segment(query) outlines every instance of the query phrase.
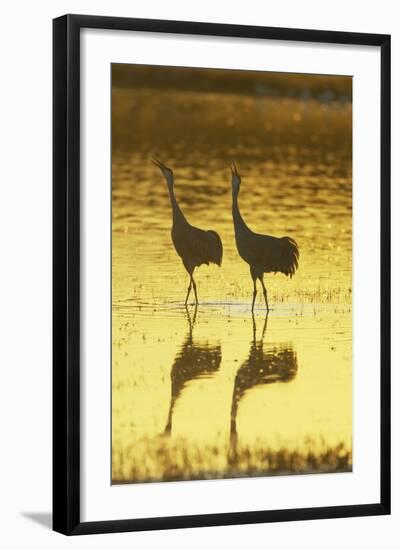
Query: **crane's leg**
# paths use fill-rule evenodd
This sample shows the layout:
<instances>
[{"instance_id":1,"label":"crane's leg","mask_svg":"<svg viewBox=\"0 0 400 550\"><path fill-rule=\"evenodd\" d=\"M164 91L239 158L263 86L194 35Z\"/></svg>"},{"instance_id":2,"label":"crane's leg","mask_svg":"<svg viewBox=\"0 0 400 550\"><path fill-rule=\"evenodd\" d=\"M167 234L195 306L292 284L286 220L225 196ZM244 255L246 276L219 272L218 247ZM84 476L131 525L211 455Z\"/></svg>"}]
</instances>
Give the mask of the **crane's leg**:
<instances>
[{"instance_id":1,"label":"crane's leg","mask_svg":"<svg viewBox=\"0 0 400 550\"><path fill-rule=\"evenodd\" d=\"M267 295L267 291L265 285L264 286L263 276L261 276L260 279L263 289L263 293L265 301L267 313L269 313L269 309Z\"/></svg>"},{"instance_id":2,"label":"crane's leg","mask_svg":"<svg viewBox=\"0 0 400 550\"><path fill-rule=\"evenodd\" d=\"M190 274L190 283L188 289L187 288L187 293L185 301L185 306L187 306L187 304L190 293L192 286L192 277Z\"/></svg>"},{"instance_id":3,"label":"crane's leg","mask_svg":"<svg viewBox=\"0 0 400 550\"><path fill-rule=\"evenodd\" d=\"M197 287L193 277L193 275L191 275L191 283L193 284L194 294L195 294L196 306L198 305Z\"/></svg>"},{"instance_id":4,"label":"crane's leg","mask_svg":"<svg viewBox=\"0 0 400 550\"><path fill-rule=\"evenodd\" d=\"M252 306L251 310L253 314L254 313L254 309L255 301L257 293L256 285L256 281L254 278L253 283L253 295Z\"/></svg>"},{"instance_id":5,"label":"crane's leg","mask_svg":"<svg viewBox=\"0 0 400 550\"><path fill-rule=\"evenodd\" d=\"M250 267L250 271L253 282L253 292L252 309L251 307L252 314L254 313L254 309L255 301L257 293L256 283L257 277L255 273L254 272L252 267Z\"/></svg>"}]
</instances>

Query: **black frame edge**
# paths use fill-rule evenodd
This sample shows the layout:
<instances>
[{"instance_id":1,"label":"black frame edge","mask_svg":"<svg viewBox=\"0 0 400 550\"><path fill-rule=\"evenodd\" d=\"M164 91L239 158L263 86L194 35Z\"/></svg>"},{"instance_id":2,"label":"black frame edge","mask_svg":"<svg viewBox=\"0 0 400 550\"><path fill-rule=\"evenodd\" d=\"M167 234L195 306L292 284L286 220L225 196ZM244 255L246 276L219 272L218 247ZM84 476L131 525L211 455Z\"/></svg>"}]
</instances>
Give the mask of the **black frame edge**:
<instances>
[{"instance_id":1,"label":"black frame edge","mask_svg":"<svg viewBox=\"0 0 400 550\"><path fill-rule=\"evenodd\" d=\"M381 284L381 376L381 451L380 455L381 465L381 502L388 515L391 510L391 36L385 36L381 46L381 164L380 168L381 188L381 233L380 237L381 253L381 264L380 268Z\"/></svg>"},{"instance_id":2,"label":"black frame edge","mask_svg":"<svg viewBox=\"0 0 400 550\"><path fill-rule=\"evenodd\" d=\"M230 525L383 515L390 514L390 256L390 35L246 26L221 24L78 15L66 15L53 20L53 530L68 535L72 535ZM380 503L359 505L167 517L89 522L80 522L80 237L80 74L80 28L112 29L247 38L286 40L371 46L379 46L381 50L381 496Z\"/></svg>"},{"instance_id":3,"label":"black frame edge","mask_svg":"<svg viewBox=\"0 0 400 550\"><path fill-rule=\"evenodd\" d=\"M105 16L74 14L68 14L68 18L81 28L85 28L109 30L118 30L196 35L218 36L227 38L232 37L262 39L299 41L353 45L380 46L389 35L355 32L293 28L246 25L192 21L164 20Z\"/></svg>"},{"instance_id":4,"label":"black frame edge","mask_svg":"<svg viewBox=\"0 0 400 550\"><path fill-rule=\"evenodd\" d=\"M159 530L237 525L280 522L345 518L386 515L388 511L380 504L368 504L366 505L358 505L280 510L212 514L202 515L165 517L106 521L80 523L73 532L68 534L81 535L127 532Z\"/></svg>"},{"instance_id":5,"label":"black frame edge","mask_svg":"<svg viewBox=\"0 0 400 550\"><path fill-rule=\"evenodd\" d=\"M73 70L79 66L79 27L73 24L75 18L66 16L53 20L53 530L70 535L80 522L80 377L79 370L80 340L80 242L79 135L80 120L79 105L79 72Z\"/></svg>"},{"instance_id":6,"label":"black frame edge","mask_svg":"<svg viewBox=\"0 0 400 550\"><path fill-rule=\"evenodd\" d=\"M63 533L66 533L66 518L68 514L67 495L68 476L66 475L67 461L65 438L67 424L65 416L66 406L66 386L62 377L66 370L67 341L66 336L66 255L64 250L66 237L66 146L65 138L66 132L66 91L67 73L66 46L67 34L66 17L53 21L53 427L53 529Z\"/></svg>"}]
</instances>

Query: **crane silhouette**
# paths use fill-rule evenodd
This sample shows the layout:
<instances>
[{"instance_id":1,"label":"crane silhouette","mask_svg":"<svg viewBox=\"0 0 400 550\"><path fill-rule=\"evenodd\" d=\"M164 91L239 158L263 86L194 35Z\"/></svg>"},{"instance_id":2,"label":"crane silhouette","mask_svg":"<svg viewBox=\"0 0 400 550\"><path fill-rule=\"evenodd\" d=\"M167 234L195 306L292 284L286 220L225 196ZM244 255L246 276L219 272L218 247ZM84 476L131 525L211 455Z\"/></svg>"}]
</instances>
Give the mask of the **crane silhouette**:
<instances>
[{"instance_id":1,"label":"crane silhouette","mask_svg":"<svg viewBox=\"0 0 400 550\"><path fill-rule=\"evenodd\" d=\"M174 192L174 176L172 170L157 160L153 160L154 164L159 167L166 181L172 208L172 226L171 235L174 246L178 254L181 258L184 266L190 277L189 288L188 286L185 302L186 306L193 285L196 304L198 304L197 288L193 276L194 269L204 264L214 263L221 266L223 251L222 243L218 234L214 231L210 230L206 231L193 226L189 224L177 202Z\"/></svg>"},{"instance_id":2,"label":"crane silhouette","mask_svg":"<svg viewBox=\"0 0 400 550\"><path fill-rule=\"evenodd\" d=\"M288 276L292 277L298 267L299 251L296 241L287 236L279 238L273 236L254 233L246 224L241 215L238 203L238 195L240 190L241 178L234 161L231 167L232 177L232 211L236 244L239 255L250 265L250 272L253 282L253 291L252 312L254 312L254 306L257 293L256 282L258 278L262 285L267 314L269 311L267 292L263 279L264 273L275 273L280 272Z\"/></svg>"},{"instance_id":3,"label":"crane silhouette","mask_svg":"<svg viewBox=\"0 0 400 550\"><path fill-rule=\"evenodd\" d=\"M247 358L237 371L235 378L231 404L230 421L230 444L228 458L230 463L235 463L237 456L237 446L238 442L237 425L237 417L239 404L244 395L257 386L266 384L283 383L289 382L296 377L298 368L297 355L295 351L290 343L284 343L277 345L271 344L264 350L264 339L267 326L268 316L265 319L261 337L257 342L255 320L253 315L253 337L251 342L249 354Z\"/></svg>"},{"instance_id":4,"label":"crane silhouette","mask_svg":"<svg viewBox=\"0 0 400 550\"><path fill-rule=\"evenodd\" d=\"M219 343L211 344L208 342L197 342L193 340L193 329L196 321L197 307L194 313L193 320L191 320L189 312L187 311L189 330L181 349L175 359L171 369L171 391L170 404L167 421L164 432L167 435L171 435L173 415L176 402L184 389L191 381L201 378L205 378L213 376L218 370L220 366L222 357L221 352L221 347Z\"/></svg>"}]
</instances>

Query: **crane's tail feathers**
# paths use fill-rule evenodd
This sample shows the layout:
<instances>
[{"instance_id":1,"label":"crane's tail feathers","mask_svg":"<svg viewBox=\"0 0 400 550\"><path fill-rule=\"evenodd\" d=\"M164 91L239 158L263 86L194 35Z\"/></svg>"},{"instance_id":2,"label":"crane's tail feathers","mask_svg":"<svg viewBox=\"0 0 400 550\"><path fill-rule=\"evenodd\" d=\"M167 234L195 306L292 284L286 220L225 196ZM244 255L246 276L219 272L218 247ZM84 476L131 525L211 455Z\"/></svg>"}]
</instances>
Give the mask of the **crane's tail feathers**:
<instances>
[{"instance_id":1,"label":"crane's tail feathers","mask_svg":"<svg viewBox=\"0 0 400 550\"><path fill-rule=\"evenodd\" d=\"M213 263L217 264L219 267L222 264L223 250L222 242L219 236L215 231L209 230L207 234L209 238L209 260Z\"/></svg>"},{"instance_id":2,"label":"crane's tail feathers","mask_svg":"<svg viewBox=\"0 0 400 550\"><path fill-rule=\"evenodd\" d=\"M292 277L295 273L298 267L299 261L299 249L297 244L295 240L289 237L282 237L281 241L284 243L284 248L282 256L282 261L283 265L281 271L288 276Z\"/></svg>"}]
</instances>

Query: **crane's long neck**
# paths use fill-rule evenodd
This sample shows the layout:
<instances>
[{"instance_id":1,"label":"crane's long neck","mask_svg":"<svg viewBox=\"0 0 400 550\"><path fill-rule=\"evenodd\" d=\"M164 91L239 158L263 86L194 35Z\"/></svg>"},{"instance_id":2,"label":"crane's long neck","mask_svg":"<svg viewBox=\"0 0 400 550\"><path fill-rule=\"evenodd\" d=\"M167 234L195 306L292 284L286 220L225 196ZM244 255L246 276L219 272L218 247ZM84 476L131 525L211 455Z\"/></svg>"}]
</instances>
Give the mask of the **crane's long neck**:
<instances>
[{"instance_id":1,"label":"crane's long neck","mask_svg":"<svg viewBox=\"0 0 400 550\"><path fill-rule=\"evenodd\" d=\"M170 199L172 210L173 219L173 223L185 221L187 223L184 215L177 201L174 193L173 184L168 183L168 188Z\"/></svg>"},{"instance_id":2,"label":"crane's long neck","mask_svg":"<svg viewBox=\"0 0 400 550\"><path fill-rule=\"evenodd\" d=\"M235 233L242 231L246 231L246 232L250 231L248 227L244 221L241 215L238 203L238 193L234 192L232 198L232 211L233 219L234 223Z\"/></svg>"}]
</instances>

